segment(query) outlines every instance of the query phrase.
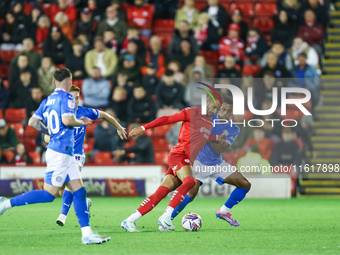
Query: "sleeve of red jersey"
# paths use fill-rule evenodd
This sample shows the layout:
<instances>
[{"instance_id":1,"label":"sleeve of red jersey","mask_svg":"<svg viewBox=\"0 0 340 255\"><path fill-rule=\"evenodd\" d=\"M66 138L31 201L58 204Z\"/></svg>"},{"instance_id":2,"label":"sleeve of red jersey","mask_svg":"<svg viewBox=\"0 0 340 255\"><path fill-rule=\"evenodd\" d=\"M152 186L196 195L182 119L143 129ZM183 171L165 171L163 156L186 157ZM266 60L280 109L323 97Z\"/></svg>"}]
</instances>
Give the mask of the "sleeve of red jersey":
<instances>
[{"instance_id":1,"label":"sleeve of red jersey","mask_svg":"<svg viewBox=\"0 0 340 255\"><path fill-rule=\"evenodd\" d=\"M190 121L190 108L186 108L181 111L175 114L169 116L165 116L158 118L151 122L144 125L145 130L148 129L156 127L161 126L168 124L175 123L181 121ZM215 138L216 140L216 137Z\"/></svg>"}]
</instances>

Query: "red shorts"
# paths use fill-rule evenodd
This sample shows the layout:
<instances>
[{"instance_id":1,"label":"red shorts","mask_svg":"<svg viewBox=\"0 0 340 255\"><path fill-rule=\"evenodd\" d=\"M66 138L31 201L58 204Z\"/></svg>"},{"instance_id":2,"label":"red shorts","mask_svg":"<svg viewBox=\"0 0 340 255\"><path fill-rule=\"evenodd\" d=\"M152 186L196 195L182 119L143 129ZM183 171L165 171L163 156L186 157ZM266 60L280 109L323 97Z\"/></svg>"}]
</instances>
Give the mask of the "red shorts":
<instances>
[{"instance_id":1,"label":"red shorts","mask_svg":"<svg viewBox=\"0 0 340 255\"><path fill-rule=\"evenodd\" d=\"M181 153L173 152L175 153L170 152L168 156L168 161L169 167L165 175L172 174L170 175L176 176L176 172L184 166L189 165L190 165L190 161L186 154L185 153Z\"/></svg>"}]
</instances>

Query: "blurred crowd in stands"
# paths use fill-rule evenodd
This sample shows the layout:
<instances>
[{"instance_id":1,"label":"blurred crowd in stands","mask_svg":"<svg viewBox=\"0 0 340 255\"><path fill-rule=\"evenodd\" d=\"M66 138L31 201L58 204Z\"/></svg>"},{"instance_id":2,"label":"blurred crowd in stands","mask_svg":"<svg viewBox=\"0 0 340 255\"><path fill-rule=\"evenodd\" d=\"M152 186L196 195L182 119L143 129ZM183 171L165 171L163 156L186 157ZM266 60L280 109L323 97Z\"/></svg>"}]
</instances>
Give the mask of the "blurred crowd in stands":
<instances>
[{"instance_id":1,"label":"blurred crowd in stands","mask_svg":"<svg viewBox=\"0 0 340 255\"><path fill-rule=\"evenodd\" d=\"M12 1L0 0L0 163L12 163L17 165L44 162L43 155L46 145L39 135L29 128L26 121L38 107L41 101L54 91L53 74L56 69L65 66L71 70L75 84L81 88L81 99L84 106L106 110L130 130L134 123L146 123L157 117L177 112L191 103L189 85L192 78L209 81L211 77L220 83L238 85L247 95L247 88L252 87L254 91L253 103L256 109L270 109L272 100L272 88L288 86L307 88L311 91L312 99L305 105L311 112L321 101L319 92L329 7L319 0L180 0L154 1L134 0L127 1L111 0L50 0ZM298 125L293 129L267 123L261 128L242 127L239 136L224 158L235 164L241 156L240 162L245 162L244 157L266 160L271 164L299 164L305 157L305 151L314 151L310 139L312 131L312 120L295 108L289 110L290 117L299 120ZM153 163L166 164L166 153L177 141L180 124L170 125L160 129L147 132L136 141L120 142L114 128L105 122L97 122L88 129L85 150L91 156L90 161L100 164L115 163ZM256 119L283 119L278 110L270 116L261 116ZM243 116L234 116L235 122L253 117L247 114ZM229 90L221 90L221 94L229 94Z\"/></svg>"}]
</instances>

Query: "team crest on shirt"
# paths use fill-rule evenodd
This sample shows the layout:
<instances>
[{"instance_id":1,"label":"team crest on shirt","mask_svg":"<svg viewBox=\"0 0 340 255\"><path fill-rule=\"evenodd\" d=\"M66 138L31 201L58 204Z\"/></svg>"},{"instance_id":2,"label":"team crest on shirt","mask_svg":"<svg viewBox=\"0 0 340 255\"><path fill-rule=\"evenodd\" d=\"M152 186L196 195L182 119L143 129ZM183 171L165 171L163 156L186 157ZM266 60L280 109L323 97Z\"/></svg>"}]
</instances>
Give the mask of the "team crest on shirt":
<instances>
[{"instance_id":1,"label":"team crest on shirt","mask_svg":"<svg viewBox=\"0 0 340 255\"><path fill-rule=\"evenodd\" d=\"M62 179L59 175L57 178L56 176L56 181L59 182L63 181L62 180Z\"/></svg>"},{"instance_id":2,"label":"team crest on shirt","mask_svg":"<svg viewBox=\"0 0 340 255\"><path fill-rule=\"evenodd\" d=\"M74 109L75 108L75 104L74 100L68 100L68 106L70 109Z\"/></svg>"},{"instance_id":3,"label":"team crest on shirt","mask_svg":"<svg viewBox=\"0 0 340 255\"><path fill-rule=\"evenodd\" d=\"M189 159L185 159L184 161L188 163L190 162Z\"/></svg>"},{"instance_id":4,"label":"team crest on shirt","mask_svg":"<svg viewBox=\"0 0 340 255\"><path fill-rule=\"evenodd\" d=\"M228 130L224 130L223 133L226 137L227 136L229 135L229 131Z\"/></svg>"}]
</instances>

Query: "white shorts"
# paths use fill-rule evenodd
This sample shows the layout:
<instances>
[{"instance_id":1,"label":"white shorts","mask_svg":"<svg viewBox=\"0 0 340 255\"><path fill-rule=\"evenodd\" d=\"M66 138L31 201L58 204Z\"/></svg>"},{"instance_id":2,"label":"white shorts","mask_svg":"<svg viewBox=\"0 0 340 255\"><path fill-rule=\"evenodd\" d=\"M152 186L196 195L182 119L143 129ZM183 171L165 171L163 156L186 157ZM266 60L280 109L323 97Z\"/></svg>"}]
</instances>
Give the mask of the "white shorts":
<instances>
[{"instance_id":1,"label":"white shorts","mask_svg":"<svg viewBox=\"0 0 340 255\"><path fill-rule=\"evenodd\" d=\"M75 154L74 157L76 162L80 169L80 171L81 171L85 162L85 155L77 154Z\"/></svg>"},{"instance_id":2,"label":"white shorts","mask_svg":"<svg viewBox=\"0 0 340 255\"><path fill-rule=\"evenodd\" d=\"M47 148L46 155L46 160L47 166L45 176L45 183L58 187L62 187L64 183L77 179L81 179L80 172L74 157L69 155L57 152Z\"/></svg>"},{"instance_id":3,"label":"white shorts","mask_svg":"<svg viewBox=\"0 0 340 255\"><path fill-rule=\"evenodd\" d=\"M197 160L194 161L193 170L193 174L194 178L204 183L205 180L210 177L212 179L216 181L220 184L221 184L221 180L222 181L233 173L237 170L237 168L224 161L219 165L208 166L203 164Z\"/></svg>"}]
</instances>

